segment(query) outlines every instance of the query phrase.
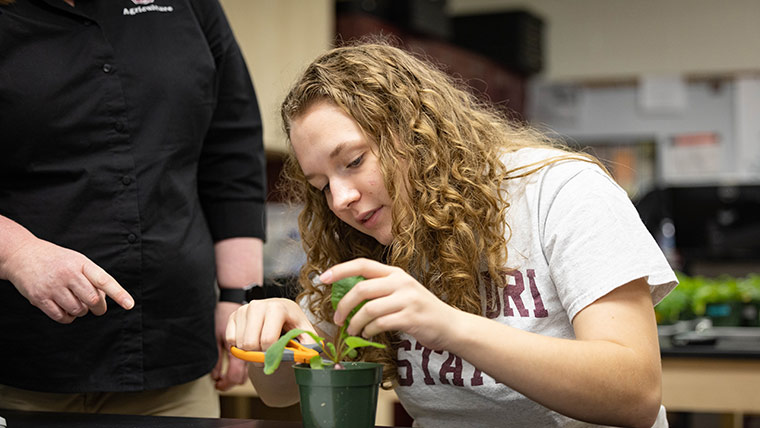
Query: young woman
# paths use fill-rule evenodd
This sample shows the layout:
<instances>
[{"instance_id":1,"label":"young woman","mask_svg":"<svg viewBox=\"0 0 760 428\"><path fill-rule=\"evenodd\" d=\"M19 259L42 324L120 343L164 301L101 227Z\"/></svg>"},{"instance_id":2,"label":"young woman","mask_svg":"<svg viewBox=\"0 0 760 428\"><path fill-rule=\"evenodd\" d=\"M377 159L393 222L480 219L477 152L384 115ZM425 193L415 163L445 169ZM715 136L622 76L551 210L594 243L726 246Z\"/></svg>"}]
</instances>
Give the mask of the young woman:
<instances>
[{"instance_id":1,"label":"young woman","mask_svg":"<svg viewBox=\"0 0 760 428\"><path fill-rule=\"evenodd\" d=\"M286 329L304 328L329 337L358 303L369 300L352 320L347 332L388 343L388 349L366 351L362 358L385 362L384 376L418 426L585 426L593 424L651 427L667 425L661 399L659 348L653 306L676 285L676 277L623 191L593 158L552 146L539 132L514 124L478 101L439 70L401 50L382 43L336 48L316 59L294 85L281 107L284 126L293 150L286 171L289 194L305 205L298 224L308 259L299 276L304 289L297 302L281 299L255 301L233 313L227 332L228 343L250 350L266 350ZM291 368L283 366L272 376L263 375L260 367L250 367L249 374L264 402L281 406L298 401ZM331 311L329 283L354 274L366 277ZM313 285L307 278L317 272L325 285Z\"/></svg>"}]
</instances>

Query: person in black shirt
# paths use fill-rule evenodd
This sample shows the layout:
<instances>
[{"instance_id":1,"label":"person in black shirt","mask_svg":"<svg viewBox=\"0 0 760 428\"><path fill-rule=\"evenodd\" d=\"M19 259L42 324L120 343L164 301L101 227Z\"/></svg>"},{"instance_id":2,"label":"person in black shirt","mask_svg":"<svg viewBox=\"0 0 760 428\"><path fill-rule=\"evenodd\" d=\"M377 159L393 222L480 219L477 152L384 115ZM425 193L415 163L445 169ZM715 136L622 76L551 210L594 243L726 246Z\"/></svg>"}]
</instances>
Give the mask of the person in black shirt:
<instances>
[{"instance_id":1,"label":"person in black shirt","mask_svg":"<svg viewBox=\"0 0 760 428\"><path fill-rule=\"evenodd\" d=\"M265 238L265 165L260 114L249 72L218 0L1 0L0 9L0 349L0 408L209 416L218 416L219 403L213 387L223 390L246 380L245 364L234 358L222 374L224 332L228 317L241 302L218 302L214 282L221 288L240 288L262 280L262 243ZM106 295L118 303L106 305Z\"/></svg>"}]
</instances>

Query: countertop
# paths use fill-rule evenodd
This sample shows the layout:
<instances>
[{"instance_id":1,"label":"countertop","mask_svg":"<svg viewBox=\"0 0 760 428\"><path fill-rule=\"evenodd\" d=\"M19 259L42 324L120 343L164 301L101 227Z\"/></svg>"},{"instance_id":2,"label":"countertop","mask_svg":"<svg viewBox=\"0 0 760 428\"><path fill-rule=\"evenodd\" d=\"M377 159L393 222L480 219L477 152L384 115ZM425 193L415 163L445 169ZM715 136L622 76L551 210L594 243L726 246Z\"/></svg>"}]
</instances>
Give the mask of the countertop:
<instances>
[{"instance_id":1,"label":"countertop","mask_svg":"<svg viewBox=\"0 0 760 428\"><path fill-rule=\"evenodd\" d=\"M662 357L681 357L743 359L760 359L760 327L711 327L697 331L691 330L681 331L675 326L658 326L661 352Z\"/></svg>"},{"instance_id":2,"label":"countertop","mask_svg":"<svg viewBox=\"0 0 760 428\"><path fill-rule=\"evenodd\" d=\"M277 421L267 420L195 418L150 416L90 414L43 412L29 412L0 409L0 416L4 417L8 428L36 428L40 427L51 428L112 428L125 428L129 427L152 428L167 428L172 427L199 428L299 428L303 425L299 422Z\"/></svg>"}]
</instances>

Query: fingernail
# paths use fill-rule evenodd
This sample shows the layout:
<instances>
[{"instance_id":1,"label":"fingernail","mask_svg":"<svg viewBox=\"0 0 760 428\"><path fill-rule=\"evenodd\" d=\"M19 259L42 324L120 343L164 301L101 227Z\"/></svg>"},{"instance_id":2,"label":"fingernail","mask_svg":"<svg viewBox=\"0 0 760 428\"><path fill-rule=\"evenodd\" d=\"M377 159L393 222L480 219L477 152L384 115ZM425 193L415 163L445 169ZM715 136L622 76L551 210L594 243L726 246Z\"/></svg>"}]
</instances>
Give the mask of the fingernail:
<instances>
[{"instance_id":1,"label":"fingernail","mask_svg":"<svg viewBox=\"0 0 760 428\"><path fill-rule=\"evenodd\" d=\"M332 279L333 275L333 274L331 270L327 270L319 276L319 278L322 282L326 283L330 283Z\"/></svg>"},{"instance_id":2,"label":"fingernail","mask_svg":"<svg viewBox=\"0 0 760 428\"><path fill-rule=\"evenodd\" d=\"M334 323L339 326L342 326L345 322L345 318L341 317L338 316L337 311L334 315Z\"/></svg>"},{"instance_id":3,"label":"fingernail","mask_svg":"<svg viewBox=\"0 0 760 428\"><path fill-rule=\"evenodd\" d=\"M126 309L132 309L134 306L134 302L131 298L127 298L124 300L125 306L126 304Z\"/></svg>"}]
</instances>

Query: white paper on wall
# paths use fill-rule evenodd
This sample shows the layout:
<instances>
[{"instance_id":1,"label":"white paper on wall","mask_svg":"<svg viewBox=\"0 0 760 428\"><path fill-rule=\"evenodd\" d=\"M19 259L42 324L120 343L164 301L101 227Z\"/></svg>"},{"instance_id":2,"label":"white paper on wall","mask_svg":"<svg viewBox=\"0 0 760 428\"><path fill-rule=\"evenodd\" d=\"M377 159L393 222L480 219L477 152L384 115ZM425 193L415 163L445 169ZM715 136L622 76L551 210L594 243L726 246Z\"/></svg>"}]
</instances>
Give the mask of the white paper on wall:
<instances>
[{"instance_id":1,"label":"white paper on wall","mask_svg":"<svg viewBox=\"0 0 760 428\"><path fill-rule=\"evenodd\" d=\"M669 150L670 160L668 167L672 176L682 178L697 178L714 176L721 172L723 161L723 150L718 134L711 132L680 134L671 137Z\"/></svg>"},{"instance_id":2,"label":"white paper on wall","mask_svg":"<svg viewBox=\"0 0 760 428\"><path fill-rule=\"evenodd\" d=\"M734 153L735 164L737 168L736 172L738 176L748 181L756 183L760 180L760 78L751 76L737 78L735 90L735 129L736 141Z\"/></svg>"},{"instance_id":3,"label":"white paper on wall","mask_svg":"<svg viewBox=\"0 0 760 428\"><path fill-rule=\"evenodd\" d=\"M657 75L644 75L639 79L638 92L638 101L640 110L645 114L675 114L684 112L687 108L688 98L688 90L686 81L680 75L674 74L659 74Z\"/></svg>"}]
</instances>

